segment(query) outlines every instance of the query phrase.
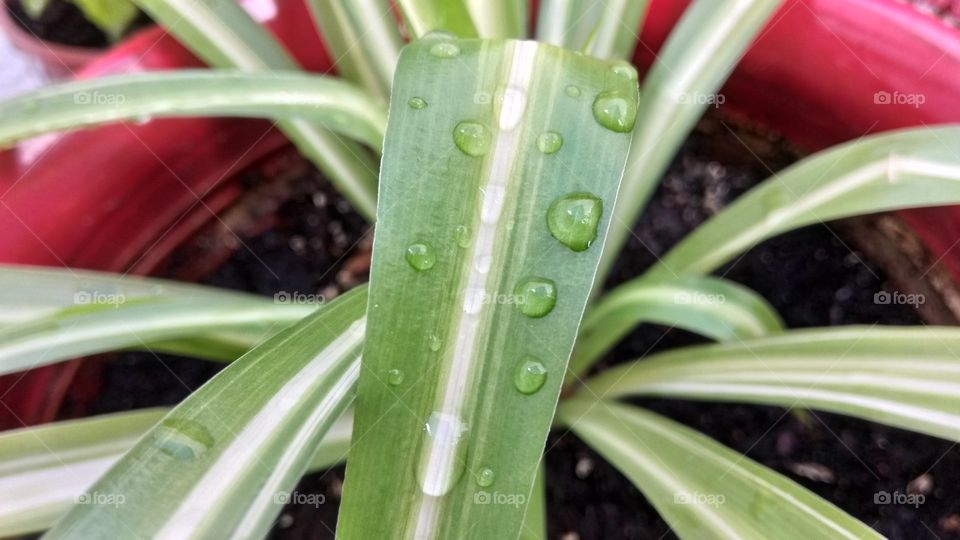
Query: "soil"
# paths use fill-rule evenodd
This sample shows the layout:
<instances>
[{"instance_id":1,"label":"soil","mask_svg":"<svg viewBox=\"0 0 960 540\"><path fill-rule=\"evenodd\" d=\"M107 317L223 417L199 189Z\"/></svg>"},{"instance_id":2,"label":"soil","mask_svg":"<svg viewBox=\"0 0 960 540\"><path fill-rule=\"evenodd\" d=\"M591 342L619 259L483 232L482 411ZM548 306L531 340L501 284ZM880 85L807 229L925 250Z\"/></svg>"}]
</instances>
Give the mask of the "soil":
<instances>
[{"instance_id":1,"label":"soil","mask_svg":"<svg viewBox=\"0 0 960 540\"><path fill-rule=\"evenodd\" d=\"M779 408L657 400L637 403L698 429L719 441L796 480L893 539L960 537L960 453L950 442L826 413L792 413ZM240 248L206 283L270 296L282 290L333 295L363 280L369 264L370 232L349 206L315 171L307 169L292 180L289 201L281 205L274 224L257 236L233 241ZM843 226L814 226L786 234L758 246L718 273L753 288L773 303L790 327L865 324L920 325L910 306L874 304L873 295L889 286L886 276L853 246ZM681 238L751 186L798 158L785 142L726 124L713 114L698 127L667 174L612 275L611 285L639 274ZM567 540L671 538L670 529L630 482L570 433L552 433L547 452L549 537ZM177 403L221 368L219 364L146 353L125 354L106 365L103 390L93 413ZM282 539L332 538L344 472L342 467L303 478L297 492L324 494L326 505L288 507L278 520L271 537ZM601 363L611 365L658 351L704 341L686 332L648 325L638 329ZM873 504L875 492L922 492L927 500L918 507Z\"/></svg>"},{"instance_id":2,"label":"soil","mask_svg":"<svg viewBox=\"0 0 960 540\"><path fill-rule=\"evenodd\" d=\"M29 33L43 40L70 46L97 48L104 48L110 44L108 36L87 20L84 15L77 6L64 0L52 0L38 19L31 18L24 10L19 1L14 0L8 3L6 8L10 10L13 20ZM151 24L150 18L143 14L131 24L129 32Z\"/></svg>"}]
</instances>

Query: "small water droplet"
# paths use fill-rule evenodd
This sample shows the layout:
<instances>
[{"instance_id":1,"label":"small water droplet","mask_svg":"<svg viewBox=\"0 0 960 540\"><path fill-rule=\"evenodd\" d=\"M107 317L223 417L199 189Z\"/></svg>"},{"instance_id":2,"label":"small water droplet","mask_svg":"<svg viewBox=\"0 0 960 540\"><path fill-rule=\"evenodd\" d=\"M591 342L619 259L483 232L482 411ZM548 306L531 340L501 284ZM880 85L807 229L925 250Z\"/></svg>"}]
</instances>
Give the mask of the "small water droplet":
<instances>
[{"instance_id":1,"label":"small water droplet","mask_svg":"<svg viewBox=\"0 0 960 540\"><path fill-rule=\"evenodd\" d=\"M428 347L431 351L435 352L439 351L442 345L441 339L436 335L430 335L428 338Z\"/></svg>"},{"instance_id":2,"label":"small water droplet","mask_svg":"<svg viewBox=\"0 0 960 540\"><path fill-rule=\"evenodd\" d=\"M456 227L454 234L455 241L458 246L462 248L466 248L470 246L471 240L471 236L469 228L465 225L460 225Z\"/></svg>"},{"instance_id":3,"label":"small water droplet","mask_svg":"<svg viewBox=\"0 0 960 540\"><path fill-rule=\"evenodd\" d=\"M562 136L558 133L550 131L552 132L546 132L540 135L537 140L537 146L540 151L546 154L554 154L561 149L563 142Z\"/></svg>"},{"instance_id":4,"label":"small water droplet","mask_svg":"<svg viewBox=\"0 0 960 540\"><path fill-rule=\"evenodd\" d=\"M434 30L424 35L422 39L427 40L437 40L452 41L456 40L456 36L449 32L441 30Z\"/></svg>"},{"instance_id":5,"label":"small water droplet","mask_svg":"<svg viewBox=\"0 0 960 540\"><path fill-rule=\"evenodd\" d=\"M580 88L574 85L568 85L565 89L566 95L570 97L578 97L582 94Z\"/></svg>"},{"instance_id":6,"label":"small water droplet","mask_svg":"<svg viewBox=\"0 0 960 540\"><path fill-rule=\"evenodd\" d=\"M440 58L454 58L460 55L460 47L454 43L445 41L443 42L437 43L430 48L430 54L435 57Z\"/></svg>"},{"instance_id":7,"label":"small water droplet","mask_svg":"<svg viewBox=\"0 0 960 540\"><path fill-rule=\"evenodd\" d=\"M399 369L394 368L388 371L387 376L387 381L389 385L394 386L398 386L403 383L404 377L404 373Z\"/></svg>"},{"instance_id":8,"label":"small water droplet","mask_svg":"<svg viewBox=\"0 0 960 540\"><path fill-rule=\"evenodd\" d=\"M575 252L582 252L589 248L597 237L598 227L603 211L603 205L602 200L589 193L581 192L575 192L557 198L551 205L547 214L547 223L552 236Z\"/></svg>"},{"instance_id":9,"label":"small water droplet","mask_svg":"<svg viewBox=\"0 0 960 540\"><path fill-rule=\"evenodd\" d=\"M488 487L492 485L495 479L495 473L492 469L484 467L477 472L476 479L476 483L481 487Z\"/></svg>"},{"instance_id":10,"label":"small water droplet","mask_svg":"<svg viewBox=\"0 0 960 540\"><path fill-rule=\"evenodd\" d=\"M607 91L599 94L593 103L593 114L598 123L610 130L621 133L628 133L632 131L636 121L637 105L635 101L618 91Z\"/></svg>"},{"instance_id":11,"label":"small water droplet","mask_svg":"<svg viewBox=\"0 0 960 540\"><path fill-rule=\"evenodd\" d=\"M518 364L514 376L514 384L518 391L528 395L533 394L540 390L544 385L547 378L547 368L538 360L530 356L523 358Z\"/></svg>"},{"instance_id":12,"label":"small water droplet","mask_svg":"<svg viewBox=\"0 0 960 540\"><path fill-rule=\"evenodd\" d=\"M425 445L429 454L423 458L417 471L417 477L423 492L431 496L442 496L449 492L462 475L465 468L467 447L466 440L467 426L460 418L452 414L434 411L424 425Z\"/></svg>"},{"instance_id":13,"label":"small water droplet","mask_svg":"<svg viewBox=\"0 0 960 540\"><path fill-rule=\"evenodd\" d=\"M417 97L412 97L408 102L408 107L419 110L423 109L427 107L427 102L423 98Z\"/></svg>"},{"instance_id":14,"label":"small water droplet","mask_svg":"<svg viewBox=\"0 0 960 540\"><path fill-rule=\"evenodd\" d=\"M491 136L489 130L483 125L474 121L466 120L457 124L453 133L453 138L456 145L462 152L472 157L480 157L487 153L490 145Z\"/></svg>"},{"instance_id":15,"label":"small water droplet","mask_svg":"<svg viewBox=\"0 0 960 540\"><path fill-rule=\"evenodd\" d=\"M409 246L406 251L406 259L411 267L418 271L425 271L433 268L436 262L436 255L432 247L426 243L414 243Z\"/></svg>"},{"instance_id":16,"label":"small water droplet","mask_svg":"<svg viewBox=\"0 0 960 540\"><path fill-rule=\"evenodd\" d=\"M520 312L532 318L542 318L551 312L555 306L557 297L557 293L555 283L551 280L544 278L527 278L520 283L516 288L515 292L519 300L517 305Z\"/></svg>"},{"instance_id":17,"label":"small water droplet","mask_svg":"<svg viewBox=\"0 0 960 540\"><path fill-rule=\"evenodd\" d=\"M166 454L178 460L185 461L197 459L213 446L214 440L209 431L200 423L192 420L171 418L163 420L153 433L153 444Z\"/></svg>"},{"instance_id":18,"label":"small water droplet","mask_svg":"<svg viewBox=\"0 0 960 540\"><path fill-rule=\"evenodd\" d=\"M619 62L611 67L611 71L617 75L631 81L636 81L638 77L636 69L630 64L626 62Z\"/></svg>"}]
</instances>

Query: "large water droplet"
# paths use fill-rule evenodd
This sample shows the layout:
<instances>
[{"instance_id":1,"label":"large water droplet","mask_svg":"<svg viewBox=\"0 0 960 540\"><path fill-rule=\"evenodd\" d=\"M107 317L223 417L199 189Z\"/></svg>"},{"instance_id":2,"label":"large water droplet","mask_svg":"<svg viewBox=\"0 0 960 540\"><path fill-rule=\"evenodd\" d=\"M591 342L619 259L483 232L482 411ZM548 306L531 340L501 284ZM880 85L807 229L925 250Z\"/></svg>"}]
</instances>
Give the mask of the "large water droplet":
<instances>
[{"instance_id":1,"label":"large water droplet","mask_svg":"<svg viewBox=\"0 0 960 540\"><path fill-rule=\"evenodd\" d=\"M552 132L546 132L540 135L537 140L537 146L540 151L546 154L554 154L561 149L563 142L562 136L558 133L550 131Z\"/></svg>"},{"instance_id":2,"label":"large water droplet","mask_svg":"<svg viewBox=\"0 0 960 540\"><path fill-rule=\"evenodd\" d=\"M481 487L488 487L492 485L495 479L495 472L491 469L486 467L479 470L476 475L476 483Z\"/></svg>"},{"instance_id":3,"label":"large water droplet","mask_svg":"<svg viewBox=\"0 0 960 540\"><path fill-rule=\"evenodd\" d=\"M470 156L475 157L483 156L489 149L491 137L489 130L483 125L477 122L469 120L465 120L457 124L453 133L453 138L456 145L461 151Z\"/></svg>"},{"instance_id":4,"label":"large water droplet","mask_svg":"<svg viewBox=\"0 0 960 540\"><path fill-rule=\"evenodd\" d=\"M460 47L455 43L444 41L433 45L430 49L430 54L435 57L440 58L454 58L460 55Z\"/></svg>"},{"instance_id":5,"label":"large water droplet","mask_svg":"<svg viewBox=\"0 0 960 540\"><path fill-rule=\"evenodd\" d=\"M408 107L419 110L423 109L427 107L427 102L423 98L417 97L412 97L408 102Z\"/></svg>"},{"instance_id":6,"label":"large water droplet","mask_svg":"<svg viewBox=\"0 0 960 540\"><path fill-rule=\"evenodd\" d=\"M442 346L442 342L440 338L436 335L431 334L428 338L428 347L431 351L435 352L439 351Z\"/></svg>"},{"instance_id":7,"label":"large water droplet","mask_svg":"<svg viewBox=\"0 0 960 540\"><path fill-rule=\"evenodd\" d=\"M409 246L406 251L406 260L411 267L418 271L425 271L433 268L436 262L436 255L432 247L426 243L414 243Z\"/></svg>"},{"instance_id":8,"label":"large water droplet","mask_svg":"<svg viewBox=\"0 0 960 540\"><path fill-rule=\"evenodd\" d=\"M582 94L580 88L574 85L568 85L565 89L566 95L570 97L578 97Z\"/></svg>"},{"instance_id":9,"label":"large water droplet","mask_svg":"<svg viewBox=\"0 0 960 540\"><path fill-rule=\"evenodd\" d=\"M636 69L630 64L626 62L619 62L612 66L611 70L617 75L631 81L637 81L638 76Z\"/></svg>"},{"instance_id":10,"label":"large water droplet","mask_svg":"<svg viewBox=\"0 0 960 540\"><path fill-rule=\"evenodd\" d=\"M468 428L457 416L435 410L424 425L425 449L430 453L419 461L420 465L417 470L417 477L423 492L431 496L442 496L449 492L463 474L466 461L466 435Z\"/></svg>"},{"instance_id":11,"label":"large water droplet","mask_svg":"<svg viewBox=\"0 0 960 540\"><path fill-rule=\"evenodd\" d=\"M637 106L635 101L619 91L607 91L599 94L593 103L593 113L595 118L603 127L619 133L628 133L632 131L636 120Z\"/></svg>"},{"instance_id":12,"label":"large water droplet","mask_svg":"<svg viewBox=\"0 0 960 540\"><path fill-rule=\"evenodd\" d=\"M518 364L514 376L514 384L518 391L528 395L533 394L540 390L544 385L547 378L547 369L540 361L532 357L524 357Z\"/></svg>"},{"instance_id":13,"label":"large water droplet","mask_svg":"<svg viewBox=\"0 0 960 540\"><path fill-rule=\"evenodd\" d=\"M403 383L404 379L404 374L402 370L394 368L388 371L387 376L387 381L389 385L394 386L398 386Z\"/></svg>"},{"instance_id":14,"label":"large water droplet","mask_svg":"<svg viewBox=\"0 0 960 540\"><path fill-rule=\"evenodd\" d=\"M462 248L466 248L470 246L471 240L471 234L469 228L465 225L460 225L456 227L454 234L455 241L458 246Z\"/></svg>"},{"instance_id":15,"label":"large water droplet","mask_svg":"<svg viewBox=\"0 0 960 540\"><path fill-rule=\"evenodd\" d=\"M171 418L167 418L162 421L153 434L153 444L166 454L183 461L193 460L198 458L211 448L214 443L214 439L208 430L200 423L192 420Z\"/></svg>"},{"instance_id":16,"label":"large water droplet","mask_svg":"<svg viewBox=\"0 0 960 540\"><path fill-rule=\"evenodd\" d=\"M579 192L568 194L558 198L551 204L547 214L547 222L549 230L554 237L573 251L582 252L589 248L597 236L599 222L603 212L603 205L602 200L588 193Z\"/></svg>"},{"instance_id":17,"label":"large water droplet","mask_svg":"<svg viewBox=\"0 0 960 540\"><path fill-rule=\"evenodd\" d=\"M557 297L557 293L555 283L551 280L544 278L527 278L517 286L515 291L518 298L517 308L524 314L532 318L542 318L551 312L555 306Z\"/></svg>"}]
</instances>

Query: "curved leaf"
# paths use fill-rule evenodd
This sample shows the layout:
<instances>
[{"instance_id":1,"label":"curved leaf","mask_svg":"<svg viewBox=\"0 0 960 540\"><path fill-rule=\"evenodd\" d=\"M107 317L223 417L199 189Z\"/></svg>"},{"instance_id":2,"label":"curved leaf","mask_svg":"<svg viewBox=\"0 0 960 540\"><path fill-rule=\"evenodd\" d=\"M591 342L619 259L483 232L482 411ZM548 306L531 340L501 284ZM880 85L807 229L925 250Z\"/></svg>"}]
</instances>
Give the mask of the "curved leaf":
<instances>
[{"instance_id":1,"label":"curved leaf","mask_svg":"<svg viewBox=\"0 0 960 540\"><path fill-rule=\"evenodd\" d=\"M432 32L447 32L462 38L471 38L478 37L477 29L472 19L465 0L397 0L413 37L420 38Z\"/></svg>"}]
</instances>

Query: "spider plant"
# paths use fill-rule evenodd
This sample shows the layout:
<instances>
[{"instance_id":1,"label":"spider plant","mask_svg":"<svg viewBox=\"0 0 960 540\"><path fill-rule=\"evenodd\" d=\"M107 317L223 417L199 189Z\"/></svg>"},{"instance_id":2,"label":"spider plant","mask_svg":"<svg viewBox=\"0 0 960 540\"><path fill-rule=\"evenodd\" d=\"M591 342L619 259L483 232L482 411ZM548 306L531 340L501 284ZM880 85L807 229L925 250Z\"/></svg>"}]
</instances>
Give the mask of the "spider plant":
<instances>
[{"instance_id":1,"label":"spider plant","mask_svg":"<svg viewBox=\"0 0 960 540\"><path fill-rule=\"evenodd\" d=\"M780 4L777 0L694 1L643 81L628 63L645 10L645 2L543 1L533 42L528 36L527 3L503 0L399 0L410 43L405 46L388 1L311 0L312 8L344 78L298 73L288 54L234 3L220 0L138 0L141 7L215 68L208 71L143 74L69 83L0 104L0 139L5 143L48 132L153 115L237 115L270 117L377 227L370 283L323 306L298 306L200 287L101 274L8 267L0 270L0 373L14 372L80 355L125 348L147 348L230 362L216 377L172 410L135 412L27 428L0 436L0 533L8 535L51 528L48 537L252 537L265 535L301 474L345 459L348 468L336 534L345 538L544 538L545 530L542 456L550 428L570 429L626 474L682 538L763 538L878 537L870 527L791 480L674 421L617 400L638 396L750 403L831 411L960 442L960 329L848 327L788 331L763 297L740 285L708 274L760 241L810 223L885 210L960 203L960 159L945 142L957 139L960 127L928 127L876 135L816 154L771 177L703 225L652 268L608 292L599 286L658 178L708 103L682 96L713 95ZM597 360L644 321L679 326L718 343L677 349L594 373ZM17 489L26 484L40 496L24 498Z\"/></svg>"}]
</instances>

